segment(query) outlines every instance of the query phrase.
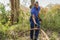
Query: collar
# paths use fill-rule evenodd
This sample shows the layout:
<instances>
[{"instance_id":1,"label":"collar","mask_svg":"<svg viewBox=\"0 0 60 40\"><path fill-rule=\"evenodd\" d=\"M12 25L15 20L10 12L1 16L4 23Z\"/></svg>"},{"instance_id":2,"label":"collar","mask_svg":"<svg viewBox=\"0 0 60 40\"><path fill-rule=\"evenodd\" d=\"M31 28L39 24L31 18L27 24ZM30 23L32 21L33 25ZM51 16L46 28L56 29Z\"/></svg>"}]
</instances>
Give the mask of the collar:
<instances>
[{"instance_id":1,"label":"collar","mask_svg":"<svg viewBox=\"0 0 60 40\"><path fill-rule=\"evenodd\" d=\"M37 11L39 9L34 6L34 7Z\"/></svg>"}]
</instances>

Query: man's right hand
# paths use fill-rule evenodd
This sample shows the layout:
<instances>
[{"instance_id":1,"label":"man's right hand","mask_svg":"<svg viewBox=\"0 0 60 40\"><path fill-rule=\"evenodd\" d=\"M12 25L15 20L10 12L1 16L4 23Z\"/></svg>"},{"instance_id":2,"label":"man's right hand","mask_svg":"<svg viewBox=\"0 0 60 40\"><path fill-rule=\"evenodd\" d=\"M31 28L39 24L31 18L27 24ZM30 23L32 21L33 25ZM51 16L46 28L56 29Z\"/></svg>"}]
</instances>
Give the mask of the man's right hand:
<instances>
[{"instance_id":1,"label":"man's right hand","mask_svg":"<svg viewBox=\"0 0 60 40\"><path fill-rule=\"evenodd\" d=\"M39 20L40 21L42 22L42 19L40 17Z\"/></svg>"}]
</instances>

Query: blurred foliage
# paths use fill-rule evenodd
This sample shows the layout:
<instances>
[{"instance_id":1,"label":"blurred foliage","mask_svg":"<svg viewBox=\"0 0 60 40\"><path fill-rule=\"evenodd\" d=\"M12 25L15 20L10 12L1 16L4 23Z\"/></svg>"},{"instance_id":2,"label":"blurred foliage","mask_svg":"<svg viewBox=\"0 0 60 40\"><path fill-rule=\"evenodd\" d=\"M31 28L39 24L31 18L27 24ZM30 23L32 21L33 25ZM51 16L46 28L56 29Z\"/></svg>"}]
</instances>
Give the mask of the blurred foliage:
<instances>
[{"instance_id":1,"label":"blurred foliage","mask_svg":"<svg viewBox=\"0 0 60 40\"><path fill-rule=\"evenodd\" d=\"M7 23L8 20L6 10L5 12L5 7L1 2L0 5L0 22L3 24Z\"/></svg>"},{"instance_id":2,"label":"blurred foliage","mask_svg":"<svg viewBox=\"0 0 60 40\"><path fill-rule=\"evenodd\" d=\"M59 28L60 28L60 9L59 8L56 8L54 7L47 12L46 14L41 14L41 18L42 18L43 22L42 22L42 26L45 30L47 29L52 31L59 31L60 32L59 30L60 30ZM55 12L52 12L52 10ZM47 28L45 29L45 28Z\"/></svg>"},{"instance_id":3,"label":"blurred foliage","mask_svg":"<svg viewBox=\"0 0 60 40\"><path fill-rule=\"evenodd\" d=\"M58 40L58 33L57 32L53 32L50 40Z\"/></svg>"}]
</instances>

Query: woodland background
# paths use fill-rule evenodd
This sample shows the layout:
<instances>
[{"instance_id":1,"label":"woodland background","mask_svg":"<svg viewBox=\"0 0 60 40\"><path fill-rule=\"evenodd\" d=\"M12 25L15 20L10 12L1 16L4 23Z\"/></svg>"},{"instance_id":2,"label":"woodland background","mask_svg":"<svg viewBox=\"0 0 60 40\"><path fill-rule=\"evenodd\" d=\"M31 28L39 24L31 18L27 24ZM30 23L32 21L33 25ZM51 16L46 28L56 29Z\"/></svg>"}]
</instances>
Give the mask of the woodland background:
<instances>
[{"instance_id":1,"label":"woodland background","mask_svg":"<svg viewBox=\"0 0 60 40\"><path fill-rule=\"evenodd\" d=\"M0 3L0 40L20 40L21 38L19 35L19 33L27 30L30 29L29 16L30 18L30 9L20 4L20 0L10 0L10 3L8 4L7 5L11 7L11 10L10 11L6 11L5 9L5 5L2 3ZM40 16L42 19L41 28L46 32L49 37L50 40L60 40L60 4L49 4L45 7L41 7L41 11L40 14L41 12ZM31 0L31 5L33 5L34 1L35 0ZM29 35L28 31L26 34L29 36Z\"/></svg>"}]
</instances>

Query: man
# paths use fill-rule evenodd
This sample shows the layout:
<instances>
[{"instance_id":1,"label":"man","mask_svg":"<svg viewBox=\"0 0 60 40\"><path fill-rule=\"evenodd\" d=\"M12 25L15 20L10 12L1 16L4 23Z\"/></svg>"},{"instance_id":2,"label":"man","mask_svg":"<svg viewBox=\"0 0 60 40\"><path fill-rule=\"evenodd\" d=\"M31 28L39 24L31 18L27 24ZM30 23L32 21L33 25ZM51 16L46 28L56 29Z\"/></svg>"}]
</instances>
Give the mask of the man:
<instances>
[{"instance_id":1,"label":"man","mask_svg":"<svg viewBox=\"0 0 60 40\"><path fill-rule=\"evenodd\" d=\"M39 28L40 28L40 22L41 20L39 16L40 12L39 14L40 8L40 7L38 3L39 2L35 2L34 7L31 8L31 12L30 23L31 29L36 28L34 27ZM38 38L39 30L35 30L35 35L34 34L34 30L31 30L30 32L30 36L31 40L33 40L33 34L35 37L34 40L37 40Z\"/></svg>"}]
</instances>

